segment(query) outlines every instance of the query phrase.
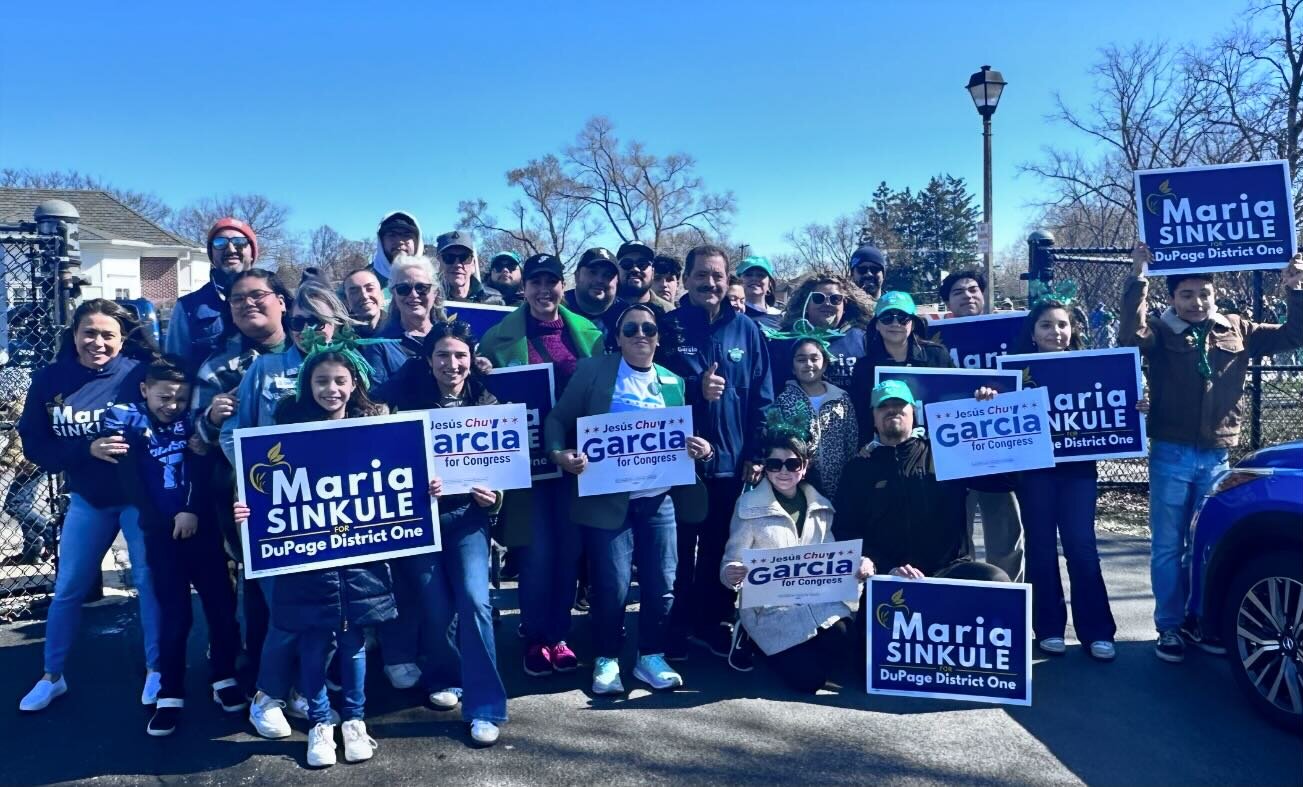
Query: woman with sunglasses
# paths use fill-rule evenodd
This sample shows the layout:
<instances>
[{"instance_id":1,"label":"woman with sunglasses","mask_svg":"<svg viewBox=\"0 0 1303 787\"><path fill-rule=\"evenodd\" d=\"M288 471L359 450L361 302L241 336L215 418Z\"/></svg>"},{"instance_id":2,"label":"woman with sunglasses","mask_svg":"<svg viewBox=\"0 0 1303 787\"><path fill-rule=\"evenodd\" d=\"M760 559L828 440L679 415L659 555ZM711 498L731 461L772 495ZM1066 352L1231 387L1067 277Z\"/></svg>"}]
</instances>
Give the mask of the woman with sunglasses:
<instances>
[{"instance_id":1,"label":"woman with sunglasses","mask_svg":"<svg viewBox=\"0 0 1303 787\"><path fill-rule=\"evenodd\" d=\"M835 541L831 531L833 505L804 479L811 463L808 443L794 435L801 427L780 417L770 417L764 444L763 477L757 486L743 494L737 502L720 571L721 581L732 590L740 587L747 570L741 559L742 550L810 546ZM848 626L859 600L802 605L756 607L739 610L739 621L747 636L767 655L770 665L793 690L811 695L824 685L833 668L845 658ZM734 657L744 648L737 635L729 662L737 669L748 671L751 665ZM862 557L857 577L862 581L874 573L872 561Z\"/></svg>"},{"instance_id":2,"label":"woman with sunglasses","mask_svg":"<svg viewBox=\"0 0 1303 787\"><path fill-rule=\"evenodd\" d=\"M925 340L927 325L925 320L917 314L915 302L910 294L898 291L890 291L883 294L877 302L872 320L869 324L866 356L855 368L849 389L855 406L859 432L859 444L863 446L871 441L874 435L873 410L869 401L871 391L875 384L875 368L880 367L914 367L953 368L954 364L945 347L937 343Z\"/></svg>"},{"instance_id":3,"label":"woman with sunglasses","mask_svg":"<svg viewBox=\"0 0 1303 787\"><path fill-rule=\"evenodd\" d=\"M442 307L442 292L434 281L434 271L431 261L426 257L400 254L393 260L390 270L389 288L393 299L393 311L388 322L378 333L380 337L398 340L401 348L409 357L421 357L424 337L434 322L446 321L447 317Z\"/></svg>"},{"instance_id":4,"label":"woman with sunglasses","mask_svg":"<svg viewBox=\"0 0 1303 787\"><path fill-rule=\"evenodd\" d=\"M705 505L705 490L700 480L694 485L574 498L569 514L579 527L589 562L591 619L596 656L591 690L596 694L623 694L619 660L623 647L624 617L634 559L639 567L640 602L637 664L632 675L657 690L684 685L681 676L667 664L664 656L677 560L676 511L688 521L701 518ZM570 446L576 445L576 419L590 415L660 409L685 404L685 389L683 379L653 362L660 338L655 309L647 303L628 306L616 322L616 332L608 338L608 347L619 352L580 361L572 381L546 420L545 443L554 462L574 477L586 470L587 456ZM714 450L703 438L689 436L685 450L696 461L707 461Z\"/></svg>"},{"instance_id":5,"label":"woman with sunglasses","mask_svg":"<svg viewBox=\"0 0 1303 787\"><path fill-rule=\"evenodd\" d=\"M872 312L871 303L865 293L844 277L831 275L815 275L804 281L788 300L778 332L770 332L771 369L775 391L781 391L792 376L794 342L808 335L825 341L829 362L823 374L828 382L840 388L849 390L853 369L866 352L866 324Z\"/></svg>"}]
</instances>

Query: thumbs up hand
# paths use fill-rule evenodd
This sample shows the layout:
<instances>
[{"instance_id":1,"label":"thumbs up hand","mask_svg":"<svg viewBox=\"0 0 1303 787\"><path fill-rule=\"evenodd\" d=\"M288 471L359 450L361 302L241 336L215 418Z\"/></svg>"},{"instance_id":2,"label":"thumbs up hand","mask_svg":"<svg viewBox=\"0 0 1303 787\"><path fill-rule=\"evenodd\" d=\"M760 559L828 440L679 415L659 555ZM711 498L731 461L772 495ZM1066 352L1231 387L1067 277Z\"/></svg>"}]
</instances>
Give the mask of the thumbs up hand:
<instances>
[{"instance_id":1,"label":"thumbs up hand","mask_svg":"<svg viewBox=\"0 0 1303 787\"><path fill-rule=\"evenodd\" d=\"M726 381L724 377L720 376L717 372L719 366L719 362L714 362L703 372L702 379L702 385L703 397L708 401L716 401L721 398L725 388Z\"/></svg>"}]
</instances>

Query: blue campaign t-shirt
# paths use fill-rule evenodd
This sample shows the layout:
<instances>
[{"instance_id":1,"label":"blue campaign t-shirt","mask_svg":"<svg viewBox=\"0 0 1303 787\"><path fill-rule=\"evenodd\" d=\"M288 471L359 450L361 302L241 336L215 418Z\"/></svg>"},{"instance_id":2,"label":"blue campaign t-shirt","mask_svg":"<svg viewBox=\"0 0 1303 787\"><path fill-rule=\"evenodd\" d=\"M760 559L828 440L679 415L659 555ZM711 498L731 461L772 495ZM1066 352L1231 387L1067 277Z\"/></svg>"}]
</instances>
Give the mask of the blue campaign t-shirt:
<instances>
[{"instance_id":1,"label":"blue campaign t-shirt","mask_svg":"<svg viewBox=\"0 0 1303 787\"><path fill-rule=\"evenodd\" d=\"M136 469L140 484L140 493L147 497L146 501L133 500L137 505L145 501L170 522L176 513L191 509L192 480L187 458L187 444L192 433L193 423L186 413L170 424L162 424L153 418L144 401L131 404L114 405L106 415L103 426L105 433L123 435L129 443L128 459Z\"/></svg>"}]
</instances>

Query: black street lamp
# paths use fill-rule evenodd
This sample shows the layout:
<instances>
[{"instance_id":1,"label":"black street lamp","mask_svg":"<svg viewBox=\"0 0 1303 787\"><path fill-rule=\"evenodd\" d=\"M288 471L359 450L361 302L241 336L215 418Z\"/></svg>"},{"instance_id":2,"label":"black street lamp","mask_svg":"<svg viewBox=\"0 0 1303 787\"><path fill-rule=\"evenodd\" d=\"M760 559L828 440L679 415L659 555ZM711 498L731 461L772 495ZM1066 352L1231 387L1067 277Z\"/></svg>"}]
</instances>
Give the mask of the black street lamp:
<instances>
[{"instance_id":1,"label":"black street lamp","mask_svg":"<svg viewBox=\"0 0 1303 787\"><path fill-rule=\"evenodd\" d=\"M988 245L993 243L990 237L992 218L992 166L991 119L996 110L1003 90L1006 84L1000 72L992 70L989 65L982 65L981 70L971 76L966 87L983 122L984 167L983 178L983 215L988 234ZM989 314L993 310L994 294L993 254L989 251L984 251L985 272L988 283L988 291L986 301L986 310Z\"/></svg>"}]
</instances>

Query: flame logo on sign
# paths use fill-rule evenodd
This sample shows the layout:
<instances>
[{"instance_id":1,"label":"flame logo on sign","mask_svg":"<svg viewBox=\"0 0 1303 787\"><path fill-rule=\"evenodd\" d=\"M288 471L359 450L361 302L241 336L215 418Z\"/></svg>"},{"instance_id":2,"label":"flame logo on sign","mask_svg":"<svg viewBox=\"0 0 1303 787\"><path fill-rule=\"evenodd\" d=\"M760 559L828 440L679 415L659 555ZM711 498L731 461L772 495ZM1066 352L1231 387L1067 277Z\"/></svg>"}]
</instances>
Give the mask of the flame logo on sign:
<instances>
[{"instance_id":1,"label":"flame logo on sign","mask_svg":"<svg viewBox=\"0 0 1303 787\"><path fill-rule=\"evenodd\" d=\"M266 494L268 488L267 481L272 471L279 470L290 471L293 467L285 460L282 450L282 445L278 442L269 449L266 456L267 462L255 464L248 472L248 479L253 488L262 494Z\"/></svg>"},{"instance_id":2,"label":"flame logo on sign","mask_svg":"<svg viewBox=\"0 0 1303 787\"><path fill-rule=\"evenodd\" d=\"M890 628L893 613L900 611L908 617L911 612L905 601L903 595L903 588L895 592L891 597L889 603L882 603L878 605L875 610L875 619L878 624L885 628Z\"/></svg>"},{"instance_id":3,"label":"flame logo on sign","mask_svg":"<svg viewBox=\"0 0 1303 787\"><path fill-rule=\"evenodd\" d=\"M1149 194L1145 200L1145 206L1148 212L1154 215L1158 215L1161 203L1169 199L1175 199L1177 195L1172 190L1170 184L1170 180L1164 180L1159 184L1157 192Z\"/></svg>"}]
</instances>

